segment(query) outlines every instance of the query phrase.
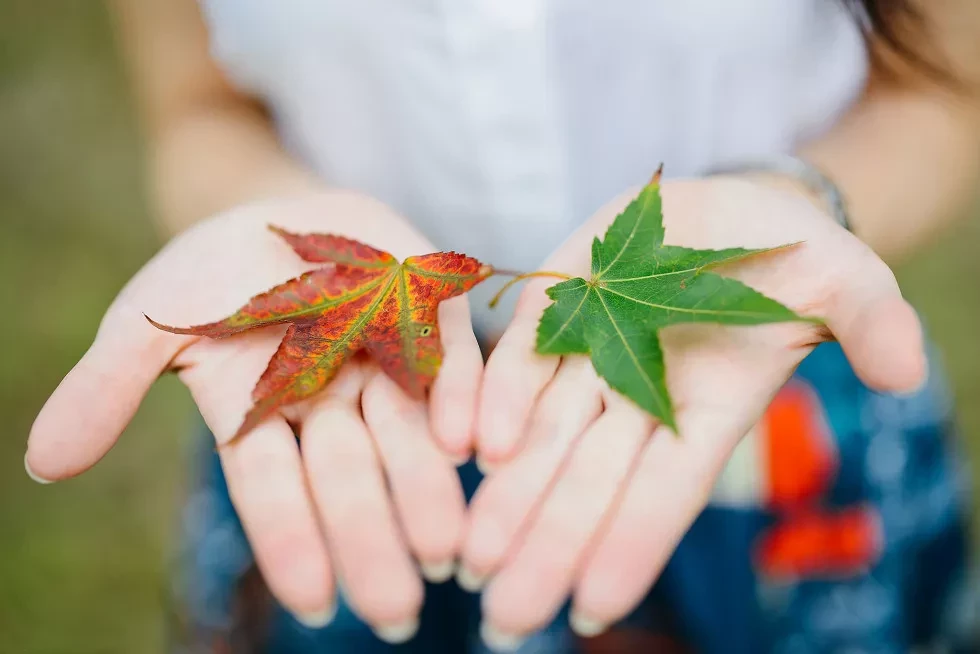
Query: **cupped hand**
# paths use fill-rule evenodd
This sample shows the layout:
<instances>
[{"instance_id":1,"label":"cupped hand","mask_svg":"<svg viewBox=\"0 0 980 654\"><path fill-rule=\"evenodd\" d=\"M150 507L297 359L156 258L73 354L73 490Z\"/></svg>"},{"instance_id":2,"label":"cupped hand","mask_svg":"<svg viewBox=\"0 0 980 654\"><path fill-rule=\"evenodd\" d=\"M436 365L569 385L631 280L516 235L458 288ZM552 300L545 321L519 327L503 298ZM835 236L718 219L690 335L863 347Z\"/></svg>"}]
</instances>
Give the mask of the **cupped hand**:
<instances>
[{"instance_id":1,"label":"cupped hand","mask_svg":"<svg viewBox=\"0 0 980 654\"><path fill-rule=\"evenodd\" d=\"M355 611L387 640L404 640L413 633L424 592L417 565L427 577L438 581L450 576L463 529L465 503L452 461L467 458L483 360L472 330L465 297L442 302L438 310L445 357L427 405L410 399L369 361L349 361L326 391L269 419L219 451L231 495L271 592L298 618L311 626L326 623L335 605L335 577ZM172 325L200 324L229 315L252 296L312 268L266 228L271 223L295 232L330 232L348 236L404 257L434 251L434 247L382 204L344 191L306 196L238 208L203 222L173 240L130 281L107 312L90 349L52 394L32 427L25 462L35 477L54 481L77 475L95 464L117 440L154 380L167 368L176 368L220 445L231 440L251 403L251 391L283 337L284 327L271 327L220 340L170 334L151 327L142 313Z\"/></svg>"},{"instance_id":2,"label":"cupped hand","mask_svg":"<svg viewBox=\"0 0 980 654\"><path fill-rule=\"evenodd\" d=\"M526 286L513 319L487 363L477 422L477 448L484 467L492 472L475 497L463 550L460 581L473 588L488 582L483 598L485 635L500 645L515 644L525 635L549 622L571 592L573 599L572 624L581 634L594 634L628 613L648 591L688 527L706 504L712 488L732 450L762 414L775 393L818 342L836 337L861 380L880 391L909 391L923 383L926 359L917 315L902 298L891 270L861 241L836 224L801 193L762 180L716 179L666 182L662 188L667 243L699 248L768 247L799 242L796 246L753 257L719 269L806 315L824 318L826 326L804 322L738 328L707 325L668 327L662 334L668 385L675 404L678 436L605 386L584 356L547 357L534 354L536 325L549 301L543 290L552 282L538 280ZM635 193L629 193L605 206L543 265L543 269L588 276L591 238L600 235Z\"/></svg>"}]
</instances>

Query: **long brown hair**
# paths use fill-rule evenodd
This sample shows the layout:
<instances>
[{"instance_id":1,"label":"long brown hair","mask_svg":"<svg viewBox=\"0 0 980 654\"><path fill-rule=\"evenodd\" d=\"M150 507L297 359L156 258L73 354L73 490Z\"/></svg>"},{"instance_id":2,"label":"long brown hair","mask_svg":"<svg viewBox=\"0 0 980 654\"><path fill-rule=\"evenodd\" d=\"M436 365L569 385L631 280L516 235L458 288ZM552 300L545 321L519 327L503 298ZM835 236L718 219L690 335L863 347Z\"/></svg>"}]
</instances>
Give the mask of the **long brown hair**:
<instances>
[{"instance_id":1,"label":"long brown hair","mask_svg":"<svg viewBox=\"0 0 980 654\"><path fill-rule=\"evenodd\" d=\"M939 44L931 41L927 19L917 10L912 0L844 0L862 26L871 47L872 55L891 73L898 75L912 72L944 84L958 85L956 77L945 64L939 50Z\"/></svg>"}]
</instances>

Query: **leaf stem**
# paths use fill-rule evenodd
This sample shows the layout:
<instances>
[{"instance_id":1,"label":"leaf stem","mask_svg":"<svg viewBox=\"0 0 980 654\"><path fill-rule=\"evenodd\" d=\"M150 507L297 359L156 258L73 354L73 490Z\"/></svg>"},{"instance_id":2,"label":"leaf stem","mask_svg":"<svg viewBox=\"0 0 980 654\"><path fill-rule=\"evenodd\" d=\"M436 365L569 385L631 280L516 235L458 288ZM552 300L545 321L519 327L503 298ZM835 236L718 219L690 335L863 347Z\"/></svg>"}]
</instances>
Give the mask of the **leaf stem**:
<instances>
[{"instance_id":1,"label":"leaf stem","mask_svg":"<svg viewBox=\"0 0 980 654\"><path fill-rule=\"evenodd\" d=\"M572 276L564 273L552 271L536 271L516 274L508 271L494 270L498 274L515 274L513 279L509 280L495 295L489 303L489 308L494 308L499 302L506 291L517 283L533 277L550 277L565 280L569 280L573 278Z\"/></svg>"}]
</instances>

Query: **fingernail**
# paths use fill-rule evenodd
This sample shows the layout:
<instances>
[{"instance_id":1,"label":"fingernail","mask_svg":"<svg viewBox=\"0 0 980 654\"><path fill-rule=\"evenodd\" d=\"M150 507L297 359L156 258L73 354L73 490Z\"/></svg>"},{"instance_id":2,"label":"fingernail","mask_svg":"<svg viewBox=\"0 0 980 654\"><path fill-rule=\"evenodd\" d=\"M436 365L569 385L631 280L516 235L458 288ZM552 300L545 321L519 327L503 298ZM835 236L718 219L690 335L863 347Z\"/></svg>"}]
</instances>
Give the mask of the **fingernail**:
<instances>
[{"instance_id":1,"label":"fingernail","mask_svg":"<svg viewBox=\"0 0 980 654\"><path fill-rule=\"evenodd\" d=\"M28 463L27 454L25 454L24 459L24 464L26 473L29 477L31 479L37 483L42 484L51 484L55 480L49 480L39 476L33 471Z\"/></svg>"},{"instance_id":2,"label":"fingernail","mask_svg":"<svg viewBox=\"0 0 980 654\"><path fill-rule=\"evenodd\" d=\"M456 566L455 561L451 560L447 560L439 563L424 563L420 564L421 571L424 578L428 581L434 583L442 583L447 581L453 576Z\"/></svg>"},{"instance_id":3,"label":"fingernail","mask_svg":"<svg viewBox=\"0 0 980 654\"><path fill-rule=\"evenodd\" d=\"M481 454L476 457L476 464L479 471L485 476L489 476L493 472L495 468L494 464L487 461Z\"/></svg>"},{"instance_id":4,"label":"fingernail","mask_svg":"<svg viewBox=\"0 0 980 654\"><path fill-rule=\"evenodd\" d=\"M295 619L304 626L310 629L319 629L325 627L333 620L336 615L337 609L337 604L335 603L323 611L294 614Z\"/></svg>"},{"instance_id":5,"label":"fingernail","mask_svg":"<svg viewBox=\"0 0 980 654\"><path fill-rule=\"evenodd\" d=\"M402 623L393 625L375 627L374 631L377 637L383 641L390 644L400 644L406 642L412 638L418 630L419 624L418 619L414 617Z\"/></svg>"},{"instance_id":6,"label":"fingernail","mask_svg":"<svg viewBox=\"0 0 980 654\"><path fill-rule=\"evenodd\" d=\"M506 633L500 631L485 621L480 624L480 634L483 641L488 648L496 652L514 652L521 646L525 639L524 636Z\"/></svg>"},{"instance_id":7,"label":"fingernail","mask_svg":"<svg viewBox=\"0 0 980 654\"><path fill-rule=\"evenodd\" d=\"M927 368L926 373L921 381L917 385L906 390L894 391L892 395L899 399L910 399L922 393L928 385L929 381L929 373Z\"/></svg>"},{"instance_id":8,"label":"fingernail","mask_svg":"<svg viewBox=\"0 0 980 654\"><path fill-rule=\"evenodd\" d=\"M461 564L456 571L456 581L459 586L466 591L474 593L480 591L486 582L486 577L477 575Z\"/></svg>"},{"instance_id":9,"label":"fingernail","mask_svg":"<svg viewBox=\"0 0 980 654\"><path fill-rule=\"evenodd\" d=\"M570 616L569 621L572 630L577 634L583 637L594 637L606 631L608 627L607 624L599 621L573 610Z\"/></svg>"}]
</instances>

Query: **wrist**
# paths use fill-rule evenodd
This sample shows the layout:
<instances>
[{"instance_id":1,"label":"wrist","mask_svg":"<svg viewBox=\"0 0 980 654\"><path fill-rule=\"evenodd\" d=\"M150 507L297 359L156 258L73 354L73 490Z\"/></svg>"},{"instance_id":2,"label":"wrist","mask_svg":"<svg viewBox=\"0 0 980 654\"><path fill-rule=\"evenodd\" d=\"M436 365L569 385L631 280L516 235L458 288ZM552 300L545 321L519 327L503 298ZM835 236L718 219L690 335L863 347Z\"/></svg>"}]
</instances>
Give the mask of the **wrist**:
<instances>
[{"instance_id":1,"label":"wrist","mask_svg":"<svg viewBox=\"0 0 980 654\"><path fill-rule=\"evenodd\" d=\"M764 186L777 189L803 197L837 223L849 231L853 231L842 193L836 183L824 173L804 160L788 155L781 155L768 158L721 166L709 172L709 175L729 175Z\"/></svg>"},{"instance_id":2,"label":"wrist","mask_svg":"<svg viewBox=\"0 0 980 654\"><path fill-rule=\"evenodd\" d=\"M761 186L778 190L802 197L812 204L829 218L833 220L833 214L825 199L817 192L799 180L791 176L774 173L760 173L748 172L734 176L738 179Z\"/></svg>"}]
</instances>

